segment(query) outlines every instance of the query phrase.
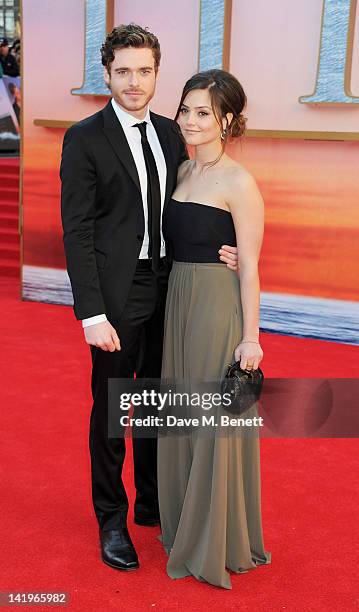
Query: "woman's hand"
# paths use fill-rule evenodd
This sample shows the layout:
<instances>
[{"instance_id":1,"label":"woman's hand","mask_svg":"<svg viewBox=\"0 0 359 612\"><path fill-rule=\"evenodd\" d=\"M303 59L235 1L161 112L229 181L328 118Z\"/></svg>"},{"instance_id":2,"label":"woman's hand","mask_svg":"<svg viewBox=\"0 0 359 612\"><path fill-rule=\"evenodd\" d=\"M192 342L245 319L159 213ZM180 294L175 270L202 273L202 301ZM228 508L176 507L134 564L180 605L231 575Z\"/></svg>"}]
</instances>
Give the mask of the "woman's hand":
<instances>
[{"instance_id":1,"label":"woman's hand","mask_svg":"<svg viewBox=\"0 0 359 612\"><path fill-rule=\"evenodd\" d=\"M244 341L239 344L235 350L235 360L240 362L241 369L246 370L254 370L258 369L259 364L263 358L263 352L261 347L259 343L250 341Z\"/></svg>"}]
</instances>

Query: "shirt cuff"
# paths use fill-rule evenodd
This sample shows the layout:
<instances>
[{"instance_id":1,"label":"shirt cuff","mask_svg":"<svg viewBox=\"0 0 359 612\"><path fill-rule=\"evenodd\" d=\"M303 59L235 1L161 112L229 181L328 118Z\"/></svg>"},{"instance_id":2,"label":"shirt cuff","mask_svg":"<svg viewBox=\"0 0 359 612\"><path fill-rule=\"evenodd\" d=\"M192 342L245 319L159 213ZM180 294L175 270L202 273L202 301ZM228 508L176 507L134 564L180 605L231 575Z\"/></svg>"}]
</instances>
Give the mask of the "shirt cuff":
<instances>
[{"instance_id":1,"label":"shirt cuff","mask_svg":"<svg viewBox=\"0 0 359 612\"><path fill-rule=\"evenodd\" d=\"M107 321L107 318L105 314L102 314L87 318L86 318L82 320L82 324L83 328L96 324L101 323Z\"/></svg>"}]
</instances>

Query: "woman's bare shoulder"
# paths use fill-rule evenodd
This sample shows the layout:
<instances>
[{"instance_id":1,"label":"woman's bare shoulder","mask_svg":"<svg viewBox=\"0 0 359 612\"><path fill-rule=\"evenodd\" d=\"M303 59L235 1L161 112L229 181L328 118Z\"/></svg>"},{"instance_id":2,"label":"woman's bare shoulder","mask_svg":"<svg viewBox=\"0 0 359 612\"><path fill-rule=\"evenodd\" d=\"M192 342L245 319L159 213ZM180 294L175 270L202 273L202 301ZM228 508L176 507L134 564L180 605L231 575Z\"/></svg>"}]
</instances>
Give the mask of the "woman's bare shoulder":
<instances>
[{"instance_id":1,"label":"woman's bare shoulder","mask_svg":"<svg viewBox=\"0 0 359 612\"><path fill-rule=\"evenodd\" d=\"M228 191L233 194L240 192L240 193L251 192L258 190L257 182L252 174L243 166L235 162L227 168L227 181Z\"/></svg>"},{"instance_id":2,"label":"woman's bare shoulder","mask_svg":"<svg viewBox=\"0 0 359 612\"><path fill-rule=\"evenodd\" d=\"M227 180L231 188L236 186L236 188L240 187L244 189L249 188L255 184L256 184L255 178L253 176L245 167L234 161L227 169Z\"/></svg>"},{"instance_id":3,"label":"woman's bare shoulder","mask_svg":"<svg viewBox=\"0 0 359 612\"><path fill-rule=\"evenodd\" d=\"M263 200L255 178L245 167L235 162L232 166L228 168L227 185L228 201L230 205L234 206L238 204L248 202L248 201L262 203L263 205Z\"/></svg>"},{"instance_id":4,"label":"woman's bare shoulder","mask_svg":"<svg viewBox=\"0 0 359 612\"><path fill-rule=\"evenodd\" d=\"M178 179L180 179L185 176L185 175L189 170L193 163L192 160L186 160L182 162L178 168L178 175L177 173Z\"/></svg>"}]
</instances>

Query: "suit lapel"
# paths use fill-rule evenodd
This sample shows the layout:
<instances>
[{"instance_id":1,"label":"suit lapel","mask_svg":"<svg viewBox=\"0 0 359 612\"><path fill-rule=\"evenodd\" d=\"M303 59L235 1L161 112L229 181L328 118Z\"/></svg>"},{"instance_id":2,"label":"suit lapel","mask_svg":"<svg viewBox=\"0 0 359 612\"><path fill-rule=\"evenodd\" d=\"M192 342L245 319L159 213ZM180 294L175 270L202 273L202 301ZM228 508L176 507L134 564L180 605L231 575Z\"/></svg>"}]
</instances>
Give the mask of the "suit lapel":
<instances>
[{"instance_id":1,"label":"suit lapel","mask_svg":"<svg viewBox=\"0 0 359 612\"><path fill-rule=\"evenodd\" d=\"M168 130L164 128L161 124L161 118L157 115L151 112L150 113L151 120L155 128L165 158L167 170L166 177L166 184L164 205L166 205L170 198L172 194L173 189L174 167L172 158L171 151L168 139Z\"/></svg>"},{"instance_id":2,"label":"suit lapel","mask_svg":"<svg viewBox=\"0 0 359 612\"><path fill-rule=\"evenodd\" d=\"M126 169L141 194L141 189L137 169L123 129L112 107L111 101L110 101L103 110L104 125L103 130L113 149L117 157ZM172 195L175 168L173 162L168 137L168 129L162 125L160 116L150 112L150 116L162 148L166 163L167 171L165 197L165 206Z\"/></svg>"},{"instance_id":3,"label":"suit lapel","mask_svg":"<svg viewBox=\"0 0 359 612\"><path fill-rule=\"evenodd\" d=\"M113 149L118 158L123 165L124 166L140 192L141 193L139 178L135 163L123 129L112 107L111 100L103 110L104 124L103 130Z\"/></svg>"}]
</instances>

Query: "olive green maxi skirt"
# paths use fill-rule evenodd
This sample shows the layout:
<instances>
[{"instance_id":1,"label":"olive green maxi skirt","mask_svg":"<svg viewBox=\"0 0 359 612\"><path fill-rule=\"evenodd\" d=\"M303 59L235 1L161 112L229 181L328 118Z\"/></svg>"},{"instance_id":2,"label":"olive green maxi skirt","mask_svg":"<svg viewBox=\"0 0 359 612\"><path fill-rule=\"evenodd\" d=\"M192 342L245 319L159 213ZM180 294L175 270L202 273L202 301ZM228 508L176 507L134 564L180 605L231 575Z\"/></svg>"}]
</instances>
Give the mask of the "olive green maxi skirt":
<instances>
[{"instance_id":1,"label":"olive green maxi skirt","mask_svg":"<svg viewBox=\"0 0 359 612\"><path fill-rule=\"evenodd\" d=\"M271 553L264 550L261 515L260 452L258 435L241 435L227 427L221 427L213 432L205 432L199 435L196 429L178 435L168 430L158 439L158 479L162 542L168 555L167 572L170 577L178 578L190 575L214 585L231 589L230 572L241 573L271 562ZM234 351L242 337L242 312L238 277L223 264L211 264L174 262L170 276L166 308L162 379L182 382L190 388L197 381L221 380L229 363L233 362Z\"/></svg>"}]
</instances>

